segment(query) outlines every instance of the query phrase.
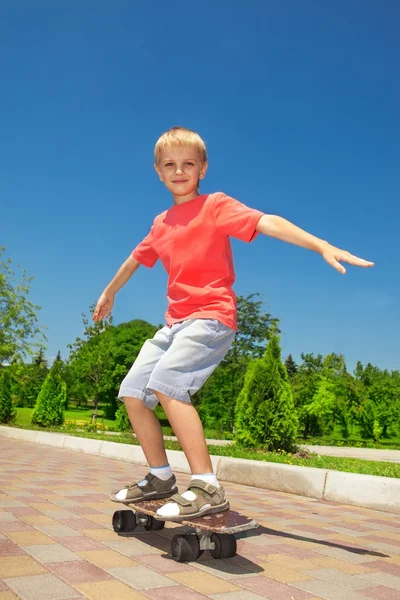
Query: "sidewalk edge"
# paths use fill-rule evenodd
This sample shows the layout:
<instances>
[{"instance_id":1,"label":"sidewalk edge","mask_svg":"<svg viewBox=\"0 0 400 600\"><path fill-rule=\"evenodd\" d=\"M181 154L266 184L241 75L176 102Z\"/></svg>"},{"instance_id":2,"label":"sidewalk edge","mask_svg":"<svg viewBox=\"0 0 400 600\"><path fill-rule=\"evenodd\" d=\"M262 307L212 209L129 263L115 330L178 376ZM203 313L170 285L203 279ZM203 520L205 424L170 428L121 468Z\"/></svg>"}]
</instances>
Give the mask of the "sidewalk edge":
<instances>
[{"instance_id":1,"label":"sidewalk edge","mask_svg":"<svg viewBox=\"0 0 400 600\"><path fill-rule=\"evenodd\" d=\"M345 504L400 514L400 479L335 471L317 468L266 462L221 456L211 456L214 470L218 478L223 481L262 488ZM121 460L143 466L147 464L141 447L128 444L77 437L59 433L28 430L4 426L0 426L0 436L60 448ZM167 456L173 470L184 473L190 473L189 466L183 452L167 449Z\"/></svg>"}]
</instances>

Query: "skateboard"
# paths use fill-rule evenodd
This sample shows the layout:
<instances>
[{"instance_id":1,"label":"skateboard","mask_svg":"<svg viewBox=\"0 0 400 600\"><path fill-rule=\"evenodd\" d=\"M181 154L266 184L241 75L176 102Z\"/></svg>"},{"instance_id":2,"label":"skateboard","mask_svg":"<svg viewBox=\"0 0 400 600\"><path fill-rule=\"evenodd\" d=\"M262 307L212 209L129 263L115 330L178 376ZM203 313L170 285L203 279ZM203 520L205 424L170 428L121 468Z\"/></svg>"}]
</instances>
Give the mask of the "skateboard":
<instances>
[{"instance_id":1,"label":"skateboard","mask_svg":"<svg viewBox=\"0 0 400 600\"><path fill-rule=\"evenodd\" d=\"M178 562L187 562L197 560L204 550L209 550L213 558L219 559L232 557L236 555L237 547L235 534L248 530L255 529L259 526L257 522L233 510L228 510L221 513L207 515L200 517L179 521L179 525L186 526L194 530L183 535L175 535L171 541L171 554L173 559ZM125 534L133 532L139 524L149 531L155 531L162 530L168 520L162 520L156 516L156 511L165 503L166 499L161 500L143 501L136 503L125 503L130 509L119 510L114 513L112 520L113 529L116 533Z\"/></svg>"}]
</instances>

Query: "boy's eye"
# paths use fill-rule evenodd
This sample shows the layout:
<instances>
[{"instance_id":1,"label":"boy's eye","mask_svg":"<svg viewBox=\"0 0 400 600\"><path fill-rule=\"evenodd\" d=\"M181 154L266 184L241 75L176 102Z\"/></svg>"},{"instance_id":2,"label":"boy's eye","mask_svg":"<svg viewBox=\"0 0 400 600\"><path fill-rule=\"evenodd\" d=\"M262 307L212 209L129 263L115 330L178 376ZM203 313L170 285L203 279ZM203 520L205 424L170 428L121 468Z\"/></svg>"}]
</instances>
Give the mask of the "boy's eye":
<instances>
[{"instance_id":1,"label":"boy's eye","mask_svg":"<svg viewBox=\"0 0 400 600\"><path fill-rule=\"evenodd\" d=\"M169 162L164 165L167 167L171 166L174 164L171 162Z\"/></svg>"},{"instance_id":2,"label":"boy's eye","mask_svg":"<svg viewBox=\"0 0 400 600\"><path fill-rule=\"evenodd\" d=\"M188 161L185 163L189 166L194 166L194 163L190 161Z\"/></svg>"}]
</instances>

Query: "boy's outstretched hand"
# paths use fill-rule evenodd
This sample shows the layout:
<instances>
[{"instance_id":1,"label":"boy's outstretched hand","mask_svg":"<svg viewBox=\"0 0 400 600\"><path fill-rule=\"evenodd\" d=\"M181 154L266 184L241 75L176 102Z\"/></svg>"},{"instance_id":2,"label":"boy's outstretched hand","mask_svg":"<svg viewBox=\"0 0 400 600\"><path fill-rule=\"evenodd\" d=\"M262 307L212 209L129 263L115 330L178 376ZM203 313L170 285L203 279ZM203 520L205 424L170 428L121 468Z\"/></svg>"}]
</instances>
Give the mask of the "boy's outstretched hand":
<instances>
[{"instance_id":1,"label":"boy's outstretched hand","mask_svg":"<svg viewBox=\"0 0 400 600\"><path fill-rule=\"evenodd\" d=\"M321 250L321 254L325 261L341 273L344 274L346 273L346 269L341 265L339 261L343 261L355 266L366 267L373 267L375 263L365 260L353 255L347 251L345 251L330 245L331 244L326 244Z\"/></svg>"},{"instance_id":2,"label":"boy's outstretched hand","mask_svg":"<svg viewBox=\"0 0 400 600\"><path fill-rule=\"evenodd\" d=\"M114 295L110 294L105 294L103 293L100 297L98 301L95 309L93 313L92 320L95 321L100 321L110 316L111 310L114 303Z\"/></svg>"}]
</instances>

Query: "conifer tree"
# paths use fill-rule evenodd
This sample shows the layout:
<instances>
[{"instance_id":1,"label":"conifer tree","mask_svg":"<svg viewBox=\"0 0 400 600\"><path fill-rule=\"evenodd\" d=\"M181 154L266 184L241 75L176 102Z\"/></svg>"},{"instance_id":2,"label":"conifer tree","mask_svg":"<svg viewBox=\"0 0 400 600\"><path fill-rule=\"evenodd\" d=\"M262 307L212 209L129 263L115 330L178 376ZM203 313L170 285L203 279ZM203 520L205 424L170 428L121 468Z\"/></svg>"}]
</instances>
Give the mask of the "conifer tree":
<instances>
[{"instance_id":1,"label":"conifer tree","mask_svg":"<svg viewBox=\"0 0 400 600\"><path fill-rule=\"evenodd\" d=\"M3 368L0 372L1 372L0 379L0 423L11 423L15 418L16 414L16 410L14 406L12 398L11 385L11 379L9 373L7 372L7 368Z\"/></svg>"},{"instance_id":2,"label":"conifer tree","mask_svg":"<svg viewBox=\"0 0 400 600\"><path fill-rule=\"evenodd\" d=\"M254 360L249 365L246 373L244 386L239 396L236 409L235 438L238 444L248 447L258 447L273 450L281 449L289 452L294 450L297 433L298 422L294 407L293 397L287 371L281 359L280 343L278 335L274 334L269 341L263 358Z\"/></svg>"},{"instance_id":3,"label":"conifer tree","mask_svg":"<svg viewBox=\"0 0 400 600\"><path fill-rule=\"evenodd\" d=\"M298 370L298 367L291 354L290 354L286 357L285 361L285 365L290 381L291 381L293 377L294 377Z\"/></svg>"},{"instance_id":4,"label":"conifer tree","mask_svg":"<svg viewBox=\"0 0 400 600\"><path fill-rule=\"evenodd\" d=\"M32 424L36 424L43 427L47 427L61 425L64 421L64 411L67 397L66 392L66 384L63 380L61 372L62 365L62 361L55 361L44 382L37 398L31 420Z\"/></svg>"}]
</instances>

